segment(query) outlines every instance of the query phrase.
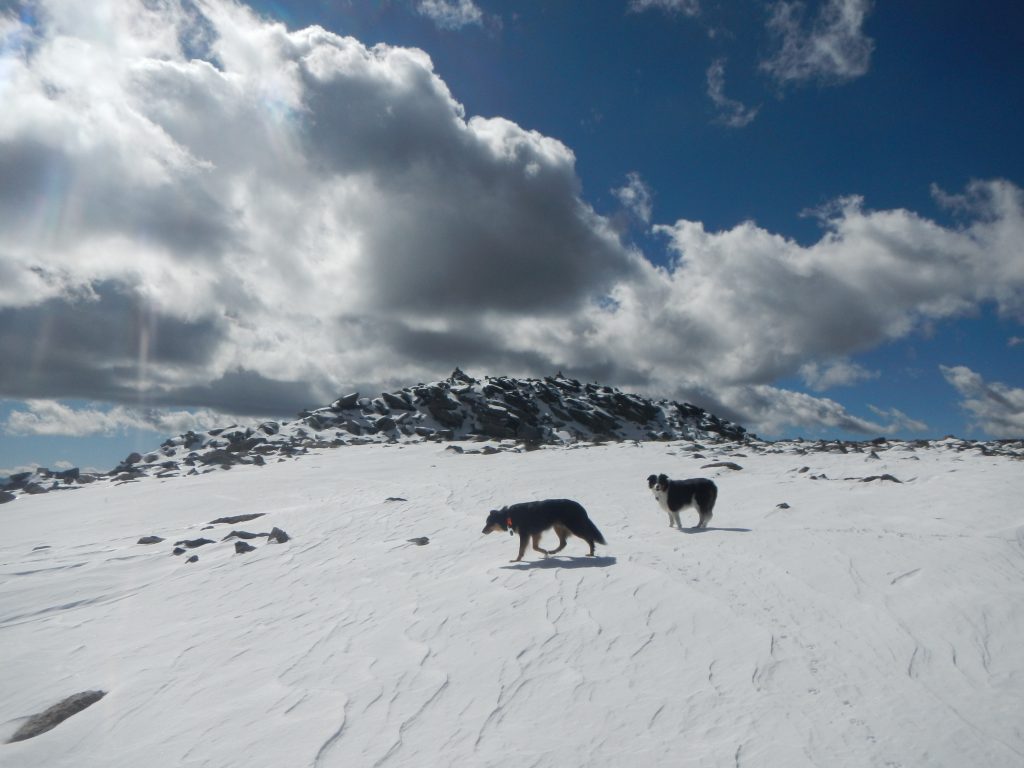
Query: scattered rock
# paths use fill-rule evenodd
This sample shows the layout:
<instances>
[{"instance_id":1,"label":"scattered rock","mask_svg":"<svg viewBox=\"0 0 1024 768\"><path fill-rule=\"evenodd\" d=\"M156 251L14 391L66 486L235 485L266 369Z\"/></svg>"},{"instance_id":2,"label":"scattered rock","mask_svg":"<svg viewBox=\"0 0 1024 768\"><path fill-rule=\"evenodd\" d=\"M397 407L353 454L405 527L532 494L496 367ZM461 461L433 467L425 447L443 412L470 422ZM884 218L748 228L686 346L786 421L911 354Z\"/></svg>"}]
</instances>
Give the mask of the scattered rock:
<instances>
[{"instance_id":1,"label":"scattered rock","mask_svg":"<svg viewBox=\"0 0 1024 768\"><path fill-rule=\"evenodd\" d=\"M153 535L141 537L138 541L137 544L148 545L155 544L164 541L164 538Z\"/></svg>"},{"instance_id":2,"label":"scattered rock","mask_svg":"<svg viewBox=\"0 0 1024 768\"><path fill-rule=\"evenodd\" d=\"M717 461L702 466L701 469L714 468L726 468L732 470L742 470L741 466L733 462L727 461Z\"/></svg>"},{"instance_id":3,"label":"scattered rock","mask_svg":"<svg viewBox=\"0 0 1024 768\"><path fill-rule=\"evenodd\" d=\"M403 497L392 496L386 498L385 502L405 502L408 500Z\"/></svg>"},{"instance_id":4,"label":"scattered rock","mask_svg":"<svg viewBox=\"0 0 1024 768\"><path fill-rule=\"evenodd\" d=\"M199 558L199 556L197 555L193 555L187 559L185 563L193 563L198 562Z\"/></svg>"},{"instance_id":5,"label":"scattered rock","mask_svg":"<svg viewBox=\"0 0 1024 768\"><path fill-rule=\"evenodd\" d=\"M195 548L209 544L214 543L213 540L205 538L198 538L200 539L186 540L175 542L175 547L184 547L190 549Z\"/></svg>"},{"instance_id":6,"label":"scattered rock","mask_svg":"<svg viewBox=\"0 0 1024 768\"><path fill-rule=\"evenodd\" d=\"M865 477L860 479L860 482L887 481L898 483L903 483L891 474L883 474L881 475L876 475Z\"/></svg>"},{"instance_id":7,"label":"scattered rock","mask_svg":"<svg viewBox=\"0 0 1024 768\"><path fill-rule=\"evenodd\" d=\"M269 533L254 533L243 531L232 530L229 534L222 538L221 541L226 541L233 538L247 540L262 537L267 537Z\"/></svg>"},{"instance_id":8,"label":"scattered rock","mask_svg":"<svg viewBox=\"0 0 1024 768\"><path fill-rule=\"evenodd\" d=\"M243 541L235 541L235 552L238 554L253 551L255 547Z\"/></svg>"},{"instance_id":9,"label":"scattered rock","mask_svg":"<svg viewBox=\"0 0 1024 768\"><path fill-rule=\"evenodd\" d=\"M268 536L268 541L275 541L278 543L284 543L290 540L290 536L280 528L274 526Z\"/></svg>"},{"instance_id":10,"label":"scattered rock","mask_svg":"<svg viewBox=\"0 0 1024 768\"><path fill-rule=\"evenodd\" d=\"M776 508L781 509L790 509L790 505L785 502L783 502L776 505Z\"/></svg>"},{"instance_id":11,"label":"scattered rock","mask_svg":"<svg viewBox=\"0 0 1024 768\"><path fill-rule=\"evenodd\" d=\"M244 514L217 518L209 523L210 525L225 524L236 524L249 521L265 515L267 513L252 513L248 514Z\"/></svg>"},{"instance_id":12,"label":"scattered rock","mask_svg":"<svg viewBox=\"0 0 1024 768\"><path fill-rule=\"evenodd\" d=\"M429 544L429 538L425 536L421 537L417 537L408 539L407 541L418 546L423 546Z\"/></svg>"},{"instance_id":13,"label":"scattered rock","mask_svg":"<svg viewBox=\"0 0 1024 768\"><path fill-rule=\"evenodd\" d=\"M184 548L180 547L176 547L172 550L172 554L176 556L183 554L186 550Z\"/></svg>"},{"instance_id":14,"label":"scattered rock","mask_svg":"<svg viewBox=\"0 0 1024 768\"><path fill-rule=\"evenodd\" d=\"M23 741L37 736L54 728L65 720L92 705L104 697L107 692L99 690L91 690L78 693L70 696L40 713L31 716L14 734L10 739L9 743Z\"/></svg>"}]
</instances>

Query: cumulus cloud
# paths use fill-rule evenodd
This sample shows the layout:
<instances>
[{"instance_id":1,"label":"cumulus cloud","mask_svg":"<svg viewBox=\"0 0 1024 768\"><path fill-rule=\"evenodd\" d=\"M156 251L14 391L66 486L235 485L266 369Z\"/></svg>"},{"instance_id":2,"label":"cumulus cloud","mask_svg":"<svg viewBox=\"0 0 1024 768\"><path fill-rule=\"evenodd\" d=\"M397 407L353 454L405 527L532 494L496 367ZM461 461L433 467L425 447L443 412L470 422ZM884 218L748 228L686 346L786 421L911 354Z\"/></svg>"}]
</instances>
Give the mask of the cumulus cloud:
<instances>
[{"instance_id":1,"label":"cumulus cloud","mask_svg":"<svg viewBox=\"0 0 1024 768\"><path fill-rule=\"evenodd\" d=\"M847 360L837 360L823 363L813 361L806 363L799 368L799 375L811 390L822 391L839 386L849 386L862 381L878 378L878 371L870 371L858 364Z\"/></svg>"},{"instance_id":2,"label":"cumulus cloud","mask_svg":"<svg viewBox=\"0 0 1024 768\"><path fill-rule=\"evenodd\" d=\"M773 436L788 430L803 428L817 431L823 427L867 435L892 435L920 433L928 428L925 423L911 418L896 409L885 410L872 406L868 406L878 419L873 420L852 414L846 407L831 399L783 389L767 385L726 387L725 401L732 404L737 416L747 416L745 423L755 426L762 436Z\"/></svg>"},{"instance_id":3,"label":"cumulus cloud","mask_svg":"<svg viewBox=\"0 0 1024 768\"><path fill-rule=\"evenodd\" d=\"M759 111L759 107L747 107L739 101L730 98L724 95L725 79L725 59L716 59L709 67L706 73L708 95L718 111L718 121L727 126L737 128L746 126L755 119Z\"/></svg>"},{"instance_id":4,"label":"cumulus cloud","mask_svg":"<svg viewBox=\"0 0 1024 768\"><path fill-rule=\"evenodd\" d=\"M941 366L940 369L947 382L954 387L963 399L961 406L971 415L974 425L995 438L1021 438L1024 434L1024 388L1015 388L999 382L986 382L982 376L965 366Z\"/></svg>"},{"instance_id":5,"label":"cumulus cloud","mask_svg":"<svg viewBox=\"0 0 1024 768\"><path fill-rule=\"evenodd\" d=\"M471 25L481 25L483 18L483 13L472 0L419 0L416 7L419 13L431 19L441 29L455 30Z\"/></svg>"},{"instance_id":6,"label":"cumulus cloud","mask_svg":"<svg viewBox=\"0 0 1024 768\"><path fill-rule=\"evenodd\" d=\"M381 45L372 48L316 27L292 32L232 2L99 2L83 5L43 0L33 25L6 16L5 37L31 43L3 45L4 115L0 129L0 342L4 357L0 388L6 395L135 400L141 389L150 402L232 405L221 401L215 384L245 370L282 394L274 383L292 382L316 403L355 381L389 382L423 374L422 363L408 364L388 349L365 348L381 325L415 334L459 335L469 328L500 328L502 315L539 317L573 312L637 269L641 256L623 247L609 223L582 201L573 152L562 143L500 118L468 118L422 51ZM480 348L502 340L478 329Z\"/></svg>"},{"instance_id":7,"label":"cumulus cloud","mask_svg":"<svg viewBox=\"0 0 1024 768\"><path fill-rule=\"evenodd\" d=\"M660 10L669 12L678 13L689 16L696 16L700 14L701 9L700 0L630 0L629 6L632 11L637 12L641 12L649 10Z\"/></svg>"},{"instance_id":8,"label":"cumulus cloud","mask_svg":"<svg viewBox=\"0 0 1024 768\"><path fill-rule=\"evenodd\" d=\"M772 56L761 63L761 68L782 84L815 81L826 83L841 83L864 75L868 71L874 42L863 33L864 23L872 8L872 0L825 0L813 18L807 21L806 2L782 0L771 5L768 29L775 39L775 50Z\"/></svg>"},{"instance_id":9,"label":"cumulus cloud","mask_svg":"<svg viewBox=\"0 0 1024 768\"><path fill-rule=\"evenodd\" d=\"M652 216L652 197L651 190L638 173L630 172L627 176L627 181L624 186L614 189L613 193L625 209L644 224L649 224Z\"/></svg>"},{"instance_id":10,"label":"cumulus cloud","mask_svg":"<svg viewBox=\"0 0 1024 768\"><path fill-rule=\"evenodd\" d=\"M89 407L77 408L51 400L27 400L25 410L13 409L2 426L5 433L14 436L35 435L80 437L98 435L111 435L133 430L147 430L165 434L179 434L191 430L204 430L225 424L225 414L208 410L190 411L174 411L166 409L142 409L119 406L108 408Z\"/></svg>"},{"instance_id":11,"label":"cumulus cloud","mask_svg":"<svg viewBox=\"0 0 1024 768\"><path fill-rule=\"evenodd\" d=\"M4 17L0 89L0 396L23 398L71 398L174 409L201 407L234 414L284 413L327 402L342 390L400 385L444 375L454 367L531 376L555 371L697 403L758 429L828 424L873 433L896 422L890 417L857 417L832 400L776 388L773 383L803 370L806 381L832 387L863 374L835 363L933 322L993 301L1004 315L1024 316L1022 192L1006 181L976 182L956 198L961 224L951 229L906 210L872 211L852 196L818 212L824 235L806 247L748 222L717 233L690 219L656 227L673 259L659 268L618 238L614 224L583 201L573 151L561 142L502 118L469 117L421 50L363 43L316 27L291 31L227 0L74 3L40 0L34 22ZM651 220L649 189L633 174L615 195L645 224ZM28 409L18 429L49 423L39 411Z\"/></svg>"}]
</instances>

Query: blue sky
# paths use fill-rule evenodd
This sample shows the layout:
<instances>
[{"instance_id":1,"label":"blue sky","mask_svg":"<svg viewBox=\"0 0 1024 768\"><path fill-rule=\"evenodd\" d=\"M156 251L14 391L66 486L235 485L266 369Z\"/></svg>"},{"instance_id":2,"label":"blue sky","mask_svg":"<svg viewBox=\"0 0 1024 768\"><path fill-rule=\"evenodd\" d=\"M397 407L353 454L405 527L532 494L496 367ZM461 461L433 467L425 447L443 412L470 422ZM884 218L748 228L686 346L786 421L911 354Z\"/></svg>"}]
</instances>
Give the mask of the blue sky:
<instances>
[{"instance_id":1,"label":"blue sky","mask_svg":"<svg viewBox=\"0 0 1024 768\"><path fill-rule=\"evenodd\" d=\"M0 139L0 471L38 464L106 467L177 432L260 416L285 416L353 389L378 390L445 376L456 364L476 374L548 375L558 370L649 394L690 400L769 436L846 437L959 435L980 438L1024 435L1024 158L1018 136L1024 105L1024 10L1005 3L733 0L629 0L502 3L464 0L233 3L220 0L149 2L0 1Z\"/></svg>"}]
</instances>

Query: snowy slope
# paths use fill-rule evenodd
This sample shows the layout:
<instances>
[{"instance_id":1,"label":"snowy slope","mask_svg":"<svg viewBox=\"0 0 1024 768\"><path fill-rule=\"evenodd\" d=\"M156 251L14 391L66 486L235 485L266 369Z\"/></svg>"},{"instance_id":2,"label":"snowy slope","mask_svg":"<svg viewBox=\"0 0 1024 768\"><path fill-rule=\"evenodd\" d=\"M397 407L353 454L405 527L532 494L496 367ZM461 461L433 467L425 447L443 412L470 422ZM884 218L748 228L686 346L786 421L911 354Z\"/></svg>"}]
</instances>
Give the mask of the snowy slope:
<instances>
[{"instance_id":1,"label":"snowy slope","mask_svg":"<svg viewBox=\"0 0 1024 768\"><path fill-rule=\"evenodd\" d=\"M797 443L737 448L732 444L632 443L461 454L427 442L349 446L283 462L117 485L107 478L70 492L24 497L2 507L5 534L0 541L0 738L7 739L27 717L78 691L105 689L106 697L42 736L0 747L4 766L639 766L1018 766L1024 764L1024 523L1021 461L949 443L880 445L876 454L817 452ZM577 539L560 556L514 564L515 540L479 532L490 507L554 495L582 501L610 543L590 559ZM649 473L715 477L721 496L709 531L671 531L645 485ZM230 530L265 532L275 525L293 537L283 544L254 538L255 551L236 555ZM217 516L265 512L252 522L203 528ZM216 541L174 557L173 542L202 536ZM743 469L700 468L715 459L737 462ZM135 543L147 534L166 538L156 545ZM856 479L888 474L904 482ZM425 547L405 541L427 535Z\"/></svg>"}]
</instances>

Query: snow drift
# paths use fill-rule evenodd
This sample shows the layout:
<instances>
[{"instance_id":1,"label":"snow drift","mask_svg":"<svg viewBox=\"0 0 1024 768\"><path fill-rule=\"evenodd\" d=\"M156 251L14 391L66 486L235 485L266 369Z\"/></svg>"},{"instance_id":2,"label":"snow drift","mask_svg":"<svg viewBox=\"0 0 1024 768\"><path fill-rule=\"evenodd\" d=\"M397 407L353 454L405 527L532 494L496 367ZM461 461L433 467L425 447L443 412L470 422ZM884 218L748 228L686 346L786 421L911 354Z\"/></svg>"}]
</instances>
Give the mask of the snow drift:
<instances>
[{"instance_id":1,"label":"snow drift","mask_svg":"<svg viewBox=\"0 0 1024 768\"><path fill-rule=\"evenodd\" d=\"M24 766L624 765L1020 765L1024 753L1018 706L1024 695L1024 523L1018 505L1021 463L955 439L920 445L892 442L824 451L806 443L746 443L712 440L546 446L532 451L494 443L391 443L312 451L300 459L117 485L108 477L74 491L21 498L3 507L6 535L0 543L0 646L5 663L0 739L6 741L28 717L81 690L107 690L106 697L36 738L0 746L0 764ZM610 542L592 559L575 539L560 556L514 564L515 541L479 533L489 508L554 495L581 501ZM670 530L646 487L646 475L663 471L674 477L710 475L722 489L713 524L703 533ZM230 531L265 532L275 526L290 539L249 538L253 550L238 555ZM199 538L211 541L175 557L173 542ZM263 513L249 522L213 524L213 519Z\"/></svg>"}]
</instances>

